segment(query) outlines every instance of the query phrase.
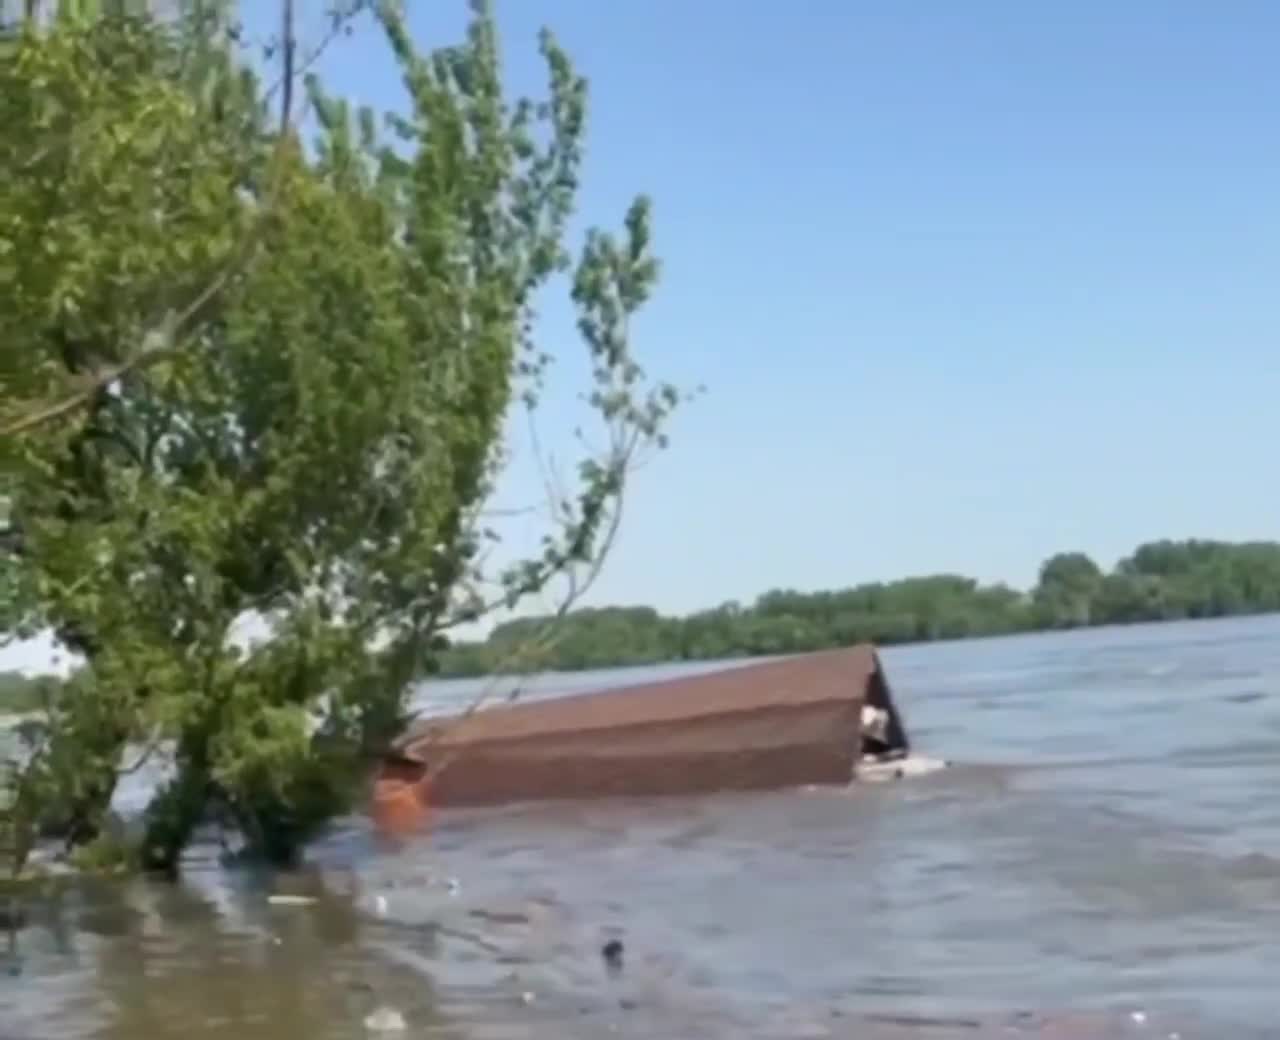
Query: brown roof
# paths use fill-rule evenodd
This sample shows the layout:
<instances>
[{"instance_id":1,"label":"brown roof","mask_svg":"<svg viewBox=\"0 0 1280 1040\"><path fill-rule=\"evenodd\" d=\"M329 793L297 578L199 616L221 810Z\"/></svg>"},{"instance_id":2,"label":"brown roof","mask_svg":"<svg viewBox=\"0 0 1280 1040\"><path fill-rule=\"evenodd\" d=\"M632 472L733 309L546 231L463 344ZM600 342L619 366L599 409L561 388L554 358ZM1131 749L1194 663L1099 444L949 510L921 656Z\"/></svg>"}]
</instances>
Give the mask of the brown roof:
<instances>
[{"instance_id":1,"label":"brown roof","mask_svg":"<svg viewBox=\"0 0 1280 1040\"><path fill-rule=\"evenodd\" d=\"M780 707L860 700L869 688L869 680L878 670L878 659L873 646L858 646L734 666L703 674L481 710L464 719L427 719L415 725L399 746L409 752L420 746L448 747L457 744L525 739L541 735L697 720L701 718Z\"/></svg>"}]
</instances>

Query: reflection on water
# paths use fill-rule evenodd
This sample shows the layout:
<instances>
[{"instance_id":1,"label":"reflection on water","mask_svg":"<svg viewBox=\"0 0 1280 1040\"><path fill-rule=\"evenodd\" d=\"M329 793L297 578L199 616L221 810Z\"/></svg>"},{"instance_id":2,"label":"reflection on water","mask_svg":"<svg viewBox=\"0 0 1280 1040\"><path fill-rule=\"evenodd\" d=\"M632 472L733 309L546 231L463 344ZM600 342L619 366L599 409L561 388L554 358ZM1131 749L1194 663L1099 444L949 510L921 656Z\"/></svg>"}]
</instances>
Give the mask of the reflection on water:
<instances>
[{"instance_id":1,"label":"reflection on water","mask_svg":"<svg viewBox=\"0 0 1280 1040\"><path fill-rule=\"evenodd\" d=\"M366 1033L380 1007L401 1013L405 1036L917 1037L1040 1036L1265 1036L1271 1028L1280 955L1271 920L1280 900L1280 619L1268 618L906 648L884 654L900 702L920 749L960 761L951 772L868 788L603 805L525 807L444 815L434 832L395 849L379 845L361 819L348 820L314 850L308 870L285 877L222 870L210 849L197 850L182 885L73 883L36 905L0 980L0 1040L70 1037L313 1040ZM624 970L608 973L599 949L614 937L625 943ZM469 684L441 684L423 692L428 704L465 697ZM272 892L311 896L304 905L271 904Z\"/></svg>"}]
</instances>

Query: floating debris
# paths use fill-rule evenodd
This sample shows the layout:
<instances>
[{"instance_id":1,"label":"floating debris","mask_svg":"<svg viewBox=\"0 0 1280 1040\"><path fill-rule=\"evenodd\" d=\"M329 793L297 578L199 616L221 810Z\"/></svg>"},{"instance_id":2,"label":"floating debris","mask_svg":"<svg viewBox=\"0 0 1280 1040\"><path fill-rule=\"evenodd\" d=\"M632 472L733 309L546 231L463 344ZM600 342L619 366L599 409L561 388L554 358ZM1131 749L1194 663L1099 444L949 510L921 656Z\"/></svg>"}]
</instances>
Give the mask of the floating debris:
<instances>
[{"instance_id":1,"label":"floating debris","mask_svg":"<svg viewBox=\"0 0 1280 1040\"><path fill-rule=\"evenodd\" d=\"M451 718L429 718L414 726L385 755L376 774L373 815L385 831L413 829L429 807L495 805L546 799L700 794L714 791L847 785L865 770L890 768L893 776L908 775L910 745L875 648L864 645L749 664L737 663L717 671L603 691L500 706Z\"/></svg>"},{"instance_id":2,"label":"floating debris","mask_svg":"<svg viewBox=\"0 0 1280 1040\"><path fill-rule=\"evenodd\" d=\"M928 775L947 768L952 764L948 760L914 755L907 755L901 758L882 761L864 760L859 769L859 779L868 782L881 782Z\"/></svg>"},{"instance_id":3,"label":"floating debris","mask_svg":"<svg viewBox=\"0 0 1280 1040\"><path fill-rule=\"evenodd\" d=\"M274 905L297 906L316 904L317 900L315 897L283 894L273 894L268 897L268 903Z\"/></svg>"},{"instance_id":4,"label":"floating debris","mask_svg":"<svg viewBox=\"0 0 1280 1040\"><path fill-rule=\"evenodd\" d=\"M27 915L23 909L15 906L6 908L0 905L0 931L16 931L24 928L28 925Z\"/></svg>"},{"instance_id":5,"label":"floating debris","mask_svg":"<svg viewBox=\"0 0 1280 1040\"><path fill-rule=\"evenodd\" d=\"M624 945L619 939L612 939L603 946L601 954L609 971L614 974L622 970L623 963Z\"/></svg>"},{"instance_id":6,"label":"floating debris","mask_svg":"<svg viewBox=\"0 0 1280 1040\"><path fill-rule=\"evenodd\" d=\"M396 1009L384 1006L377 1009L364 1018L364 1027L370 1031L385 1032L405 1031L406 1025L403 1015Z\"/></svg>"}]
</instances>

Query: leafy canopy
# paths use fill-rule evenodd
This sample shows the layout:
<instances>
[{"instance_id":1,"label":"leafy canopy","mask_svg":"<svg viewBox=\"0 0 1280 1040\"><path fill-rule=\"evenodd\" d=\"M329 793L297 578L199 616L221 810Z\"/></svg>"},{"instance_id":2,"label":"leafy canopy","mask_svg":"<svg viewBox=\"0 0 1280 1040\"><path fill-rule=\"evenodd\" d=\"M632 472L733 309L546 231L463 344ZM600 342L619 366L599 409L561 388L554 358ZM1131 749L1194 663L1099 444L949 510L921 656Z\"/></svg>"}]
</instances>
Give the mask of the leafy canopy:
<instances>
[{"instance_id":1,"label":"leafy canopy","mask_svg":"<svg viewBox=\"0 0 1280 1040\"><path fill-rule=\"evenodd\" d=\"M645 198L630 206L620 238L592 230L575 258L565 242L579 182L587 85L548 32L539 41L550 79L545 100L506 99L493 14L478 2L464 41L426 53L416 46L394 5L378 6L375 18L404 79L409 105L402 114L356 111L309 75L297 90L319 129L311 142L294 130L297 47L285 3L283 89L258 78L226 18L161 20L144 11L83 12L21 27L0 66L0 295L13 303L0 314L0 437L7 518L2 622L13 632L51 626L88 667L53 703L17 781L45 810L43 824L78 844L96 837L128 745L163 741L173 748L177 774L152 804L143 856L151 866L172 867L197 822L215 808L257 852L284 860L356 791L365 757L401 723L405 687L426 669L452 626L600 565L635 453L660 440L677 391L646 379L632 352L627 328L657 280ZM482 514L503 464L503 426L512 407L536 407L548 359L533 338L536 297L565 275L594 378L589 398L606 432L607 449L582 461L576 492L558 498L542 554L491 576L484 571ZM252 646L234 638L247 618L259 618L271 637Z\"/></svg>"}]
</instances>

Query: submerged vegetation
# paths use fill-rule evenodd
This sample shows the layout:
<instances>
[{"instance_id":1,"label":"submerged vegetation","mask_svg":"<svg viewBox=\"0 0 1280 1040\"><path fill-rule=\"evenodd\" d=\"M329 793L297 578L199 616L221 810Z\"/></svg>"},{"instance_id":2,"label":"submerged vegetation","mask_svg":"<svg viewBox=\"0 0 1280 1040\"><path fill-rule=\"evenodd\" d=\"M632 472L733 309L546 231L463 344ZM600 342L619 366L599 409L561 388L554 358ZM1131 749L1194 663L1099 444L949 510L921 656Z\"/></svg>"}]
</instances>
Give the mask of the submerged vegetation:
<instances>
[{"instance_id":1,"label":"submerged vegetation","mask_svg":"<svg viewBox=\"0 0 1280 1040\"><path fill-rule=\"evenodd\" d=\"M55 839L91 862L104 846L106 813L129 754L165 747L175 771L148 808L136 862L172 872L198 823L216 818L249 854L283 862L360 791L367 761L400 726L406 687L433 664L449 630L534 594L562 589L565 608L588 586L608 548L636 453L661 444L677 390L645 378L627 332L656 283L647 200L633 202L617 235L591 230L576 248L569 240L586 129L586 84L549 32L540 39L549 84L546 98L509 99L502 83L496 25L487 4L476 0L464 39L430 51L416 45L395 2L334 4L323 40L297 38L291 0L274 5L278 36L250 43L231 2L27 2L0 35L0 588L0 641L51 630L82 665L72 680L36 690L10 682L5 698L16 708L42 698L42 722L22 727L23 748L0 766L0 845L17 871L37 839ZM573 480L560 476L540 554L494 572L486 549L500 536L485 525L513 410L537 410L550 360L534 337L535 303L557 286L572 299L591 376L584 396L599 426ZM327 92L314 71L317 55L359 20L379 35L403 76L404 104L393 113L358 110ZM248 618L266 638L237 639Z\"/></svg>"},{"instance_id":2,"label":"submerged vegetation","mask_svg":"<svg viewBox=\"0 0 1280 1040\"><path fill-rule=\"evenodd\" d=\"M1145 543L1106 574L1088 555L1076 552L1059 553L1043 563L1036 587L1028 592L945 574L810 593L782 590L769 591L748 606L731 603L681 618L665 617L649 607L579 609L565 616L556 642L538 647L525 666L564 670L810 651L870 641L883 645L1135 622L1220 617L1280 611L1280 543L1230 543L1194 540ZM487 674L509 659L545 621L531 617L499 625L485 642L457 644L442 657L442 671L456 676Z\"/></svg>"}]
</instances>

